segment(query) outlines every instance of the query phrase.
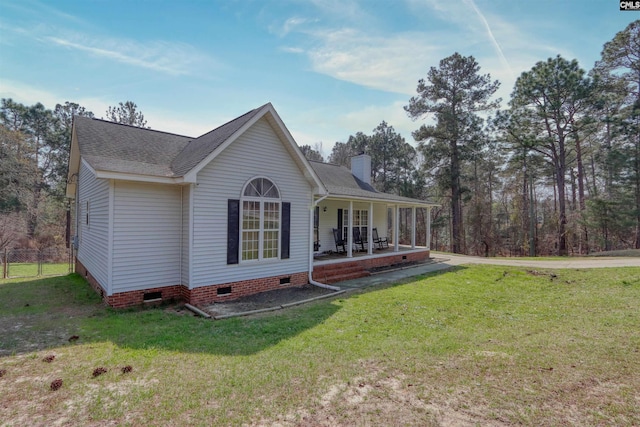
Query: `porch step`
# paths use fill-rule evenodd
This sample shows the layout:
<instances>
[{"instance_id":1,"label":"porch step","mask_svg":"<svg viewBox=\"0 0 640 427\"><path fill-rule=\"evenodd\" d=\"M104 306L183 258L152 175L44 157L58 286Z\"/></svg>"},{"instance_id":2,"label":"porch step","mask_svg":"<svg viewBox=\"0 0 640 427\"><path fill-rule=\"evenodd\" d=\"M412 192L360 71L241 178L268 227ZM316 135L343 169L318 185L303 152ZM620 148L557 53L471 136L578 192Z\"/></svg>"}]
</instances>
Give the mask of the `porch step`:
<instances>
[{"instance_id":1,"label":"porch step","mask_svg":"<svg viewBox=\"0 0 640 427\"><path fill-rule=\"evenodd\" d=\"M356 263L339 263L316 267L313 272L314 279L324 283L330 284L353 279L370 276L370 272L366 270L362 264Z\"/></svg>"},{"instance_id":2,"label":"porch step","mask_svg":"<svg viewBox=\"0 0 640 427\"><path fill-rule=\"evenodd\" d=\"M330 276L324 279L324 283L328 284L332 284L349 280L361 278L370 276L370 273L366 271L360 272L340 275Z\"/></svg>"}]
</instances>

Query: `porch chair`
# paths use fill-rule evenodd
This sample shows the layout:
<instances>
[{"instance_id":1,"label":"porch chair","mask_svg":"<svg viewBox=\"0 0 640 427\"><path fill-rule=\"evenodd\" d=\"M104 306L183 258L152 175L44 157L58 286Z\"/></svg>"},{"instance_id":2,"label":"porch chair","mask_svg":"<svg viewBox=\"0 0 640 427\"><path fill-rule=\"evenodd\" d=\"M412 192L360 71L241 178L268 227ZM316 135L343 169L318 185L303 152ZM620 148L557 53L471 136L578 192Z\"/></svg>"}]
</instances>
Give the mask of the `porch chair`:
<instances>
[{"instance_id":1,"label":"porch chair","mask_svg":"<svg viewBox=\"0 0 640 427\"><path fill-rule=\"evenodd\" d=\"M372 238L374 243L377 244L379 249L388 248L388 241L387 237L379 237L378 233L377 228L373 228L372 231Z\"/></svg>"},{"instance_id":2,"label":"porch chair","mask_svg":"<svg viewBox=\"0 0 640 427\"><path fill-rule=\"evenodd\" d=\"M361 236L360 229L361 228L355 227L353 229L353 242L356 248L356 250L361 251L365 251L365 244Z\"/></svg>"},{"instance_id":3,"label":"porch chair","mask_svg":"<svg viewBox=\"0 0 640 427\"><path fill-rule=\"evenodd\" d=\"M341 238L339 229L334 228L332 229L336 248L336 253L346 253L346 246L345 241Z\"/></svg>"},{"instance_id":4,"label":"porch chair","mask_svg":"<svg viewBox=\"0 0 640 427\"><path fill-rule=\"evenodd\" d=\"M368 228L364 226L362 227L361 228L361 238L364 244L366 249L368 249Z\"/></svg>"}]
</instances>

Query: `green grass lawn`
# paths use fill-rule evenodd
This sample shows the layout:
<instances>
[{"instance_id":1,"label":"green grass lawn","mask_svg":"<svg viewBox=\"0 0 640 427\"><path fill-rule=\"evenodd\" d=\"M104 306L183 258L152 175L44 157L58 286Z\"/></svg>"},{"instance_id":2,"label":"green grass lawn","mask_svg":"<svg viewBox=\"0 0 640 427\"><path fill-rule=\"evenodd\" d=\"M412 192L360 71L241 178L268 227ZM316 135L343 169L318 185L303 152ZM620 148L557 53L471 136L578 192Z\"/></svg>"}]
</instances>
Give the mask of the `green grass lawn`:
<instances>
[{"instance_id":1,"label":"green grass lawn","mask_svg":"<svg viewBox=\"0 0 640 427\"><path fill-rule=\"evenodd\" d=\"M0 280L0 404L2 425L204 425L360 426L501 425L612 425L629 426L640 425L640 268L577 270L534 270L488 266L470 266L418 277L392 286L378 287L269 314L218 321L205 320L175 307L122 311L104 308L89 286L77 275L34 280ZM58 391L50 391L50 383L59 377L64 383ZM101 366L107 373L94 378L92 372ZM49 364L42 359L49 355L56 356ZM125 365L133 368L128 374L120 371Z\"/></svg>"},{"instance_id":2,"label":"green grass lawn","mask_svg":"<svg viewBox=\"0 0 640 427\"><path fill-rule=\"evenodd\" d=\"M60 275L64 275L69 273L69 263L42 263L42 269L39 273L38 263L8 263L7 274L8 278L25 277L47 276ZM0 278L2 277L2 273L0 270Z\"/></svg>"}]
</instances>

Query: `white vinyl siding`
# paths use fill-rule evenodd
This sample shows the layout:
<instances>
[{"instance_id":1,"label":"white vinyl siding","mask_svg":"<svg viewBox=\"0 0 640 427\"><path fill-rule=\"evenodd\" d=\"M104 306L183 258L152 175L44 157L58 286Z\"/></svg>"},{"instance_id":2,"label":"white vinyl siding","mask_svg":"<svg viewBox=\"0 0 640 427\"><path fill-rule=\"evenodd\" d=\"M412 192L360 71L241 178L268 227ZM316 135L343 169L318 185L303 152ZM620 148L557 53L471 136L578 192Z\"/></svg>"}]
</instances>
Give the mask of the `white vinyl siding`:
<instances>
[{"instance_id":1,"label":"white vinyl siding","mask_svg":"<svg viewBox=\"0 0 640 427\"><path fill-rule=\"evenodd\" d=\"M112 291L115 293L155 287L177 285L181 283L181 270L180 266L182 234L182 192L180 186L128 182L118 181L115 185L113 234L113 254Z\"/></svg>"},{"instance_id":2,"label":"white vinyl siding","mask_svg":"<svg viewBox=\"0 0 640 427\"><path fill-rule=\"evenodd\" d=\"M104 289L109 293L108 272L108 235L109 213L109 181L95 178L93 173L85 164L81 162L77 201L80 210L79 214L78 229L79 244L77 256L79 260Z\"/></svg>"},{"instance_id":3,"label":"white vinyl siding","mask_svg":"<svg viewBox=\"0 0 640 427\"><path fill-rule=\"evenodd\" d=\"M311 187L265 118L257 122L198 173L198 184L194 190L194 222L191 288L202 286L308 271L309 239L309 209L311 198ZM269 178L280 190L281 202L291 202L290 245L290 259L272 259L248 263L244 262L232 265L227 265L227 200L232 199L241 199L245 184L251 179L258 176Z\"/></svg>"}]
</instances>

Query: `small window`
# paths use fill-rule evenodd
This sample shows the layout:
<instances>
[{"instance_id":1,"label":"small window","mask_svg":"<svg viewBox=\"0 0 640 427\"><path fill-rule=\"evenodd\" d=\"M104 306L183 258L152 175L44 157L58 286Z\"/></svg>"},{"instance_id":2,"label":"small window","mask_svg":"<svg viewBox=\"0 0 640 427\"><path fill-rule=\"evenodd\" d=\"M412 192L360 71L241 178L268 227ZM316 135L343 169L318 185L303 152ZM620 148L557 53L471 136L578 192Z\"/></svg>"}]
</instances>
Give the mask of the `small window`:
<instances>
[{"instance_id":1,"label":"small window","mask_svg":"<svg viewBox=\"0 0 640 427\"><path fill-rule=\"evenodd\" d=\"M256 178L251 181L246 187L243 195L248 197L280 198L279 192L275 185L269 180L265 178Z\"/></svg>"},{"instance_id":2,"label":"small window","mask_svg":"<svg viewBox=\"0 0 640 427\"><path fill-rule=\"evenodd\" d=\"M89 200L86 200L85 205L85 223L88 227L90 223L90 204Z\"/></svg>"}]
</instances>

